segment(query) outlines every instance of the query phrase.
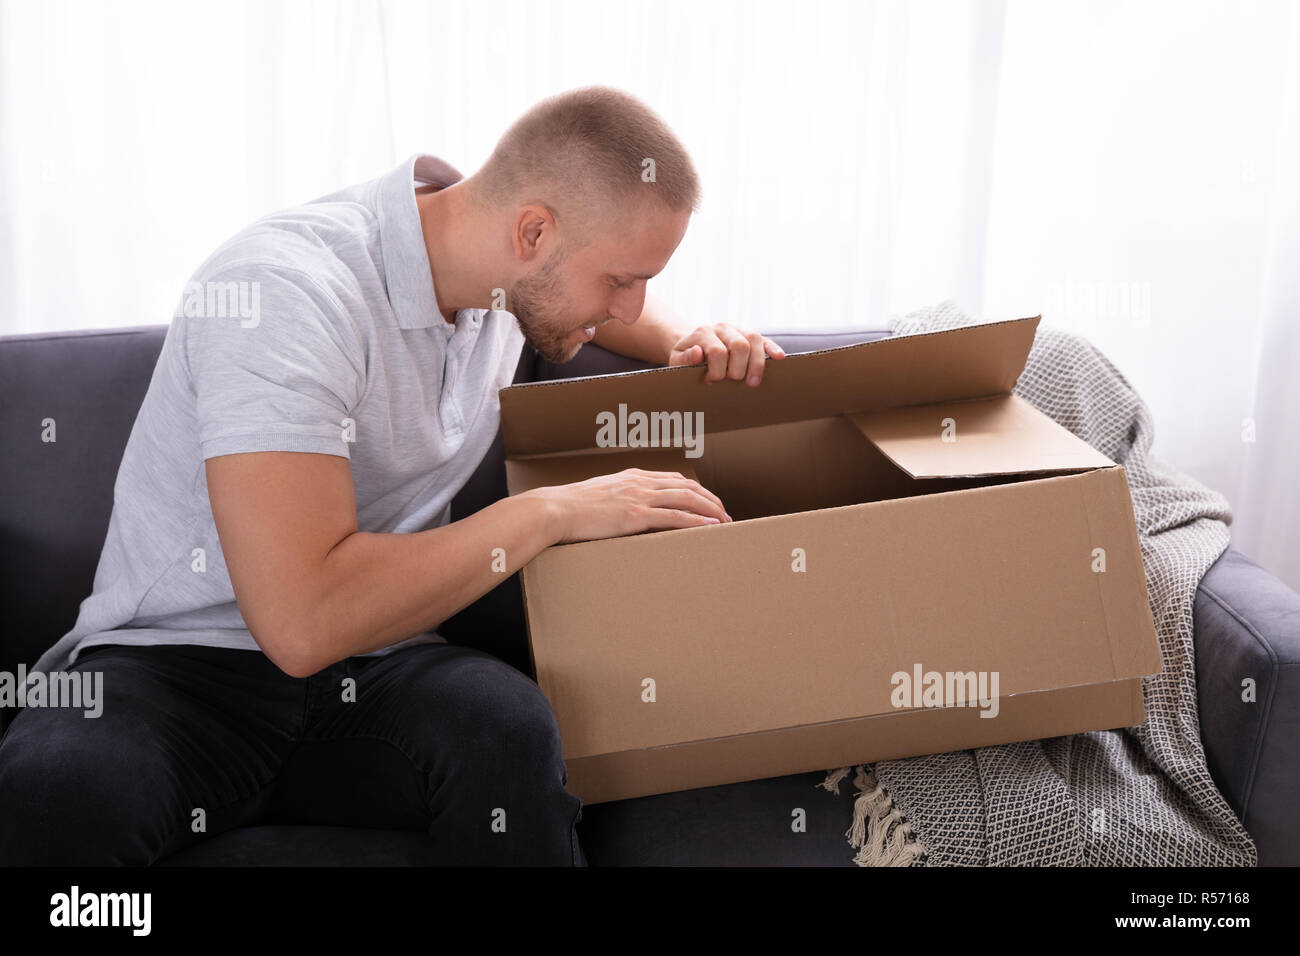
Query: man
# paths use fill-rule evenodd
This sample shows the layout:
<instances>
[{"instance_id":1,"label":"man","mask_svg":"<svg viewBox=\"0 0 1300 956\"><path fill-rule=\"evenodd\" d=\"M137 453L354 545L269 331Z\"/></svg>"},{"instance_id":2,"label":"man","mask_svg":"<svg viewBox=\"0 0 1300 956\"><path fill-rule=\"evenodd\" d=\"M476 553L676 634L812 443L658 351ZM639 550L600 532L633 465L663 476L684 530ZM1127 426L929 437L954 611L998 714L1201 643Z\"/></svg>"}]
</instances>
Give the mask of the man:
<instances>
[{"instance_id":1,"label":"man","mask_svg":"<svg viewBox=\"0 0 1300 956\"><path fill-rule=\"evenodd\" d=\"M483 168L468 178L433 156L416 156L380 179L260 220L224 244L200 267L171 326L120 466L111 521L94 585L74 628L35 665L40 672L88 670L103 673L102 716L87 720L79 710L27 707L0 743L0 864L147 864L230 828L265 820L426 830L438 862L582 865L576 833L581 801L569 794L554 714L535 683L489 654L444 642L433 629L503 580L491 557L502 548L511 574L551 544L730 521L717 496L679 474L633 470L511 497L450 524L450 501L480 463L499 427L498 389L510 383L525 341L551 362L565 362L589 340L629 356L675 364L708 363L706 378L760 383L766 358L783 356L771 340L724 325L687 329L645 290L679 245L698 200L698 179L686 151L659 118L630 95L589 87L545 100L510 127Z\"/></svg>"}]
</instances>

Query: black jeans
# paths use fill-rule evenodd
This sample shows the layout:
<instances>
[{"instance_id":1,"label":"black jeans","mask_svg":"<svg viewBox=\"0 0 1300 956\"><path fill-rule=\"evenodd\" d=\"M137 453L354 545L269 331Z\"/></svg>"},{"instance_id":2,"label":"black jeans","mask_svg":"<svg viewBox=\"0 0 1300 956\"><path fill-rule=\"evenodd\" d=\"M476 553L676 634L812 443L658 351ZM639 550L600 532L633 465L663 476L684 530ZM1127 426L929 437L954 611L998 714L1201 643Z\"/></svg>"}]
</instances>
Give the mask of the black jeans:
<instances>
[{"instance_id":1,"label":"black jeans","mask_svg":"<svg viewBox=\"0 0 1300 956\"><path fill-rule=\"evenodd\" d=\"M228 829L255 824L285 823L416 830L429 834L431 862L450 865L586 865L576 832L583 804L562 788L567 779L553 711L537 685L518 670L485 653L459 645L414 645L380 658L350 657L308 678L288 677L260 652L196 646L88 647L68 670L103 672L102 715L89 718L82 709L29 706L17 714L0 743L0 865L146 865Z\"/></svg>"}]
</instances>

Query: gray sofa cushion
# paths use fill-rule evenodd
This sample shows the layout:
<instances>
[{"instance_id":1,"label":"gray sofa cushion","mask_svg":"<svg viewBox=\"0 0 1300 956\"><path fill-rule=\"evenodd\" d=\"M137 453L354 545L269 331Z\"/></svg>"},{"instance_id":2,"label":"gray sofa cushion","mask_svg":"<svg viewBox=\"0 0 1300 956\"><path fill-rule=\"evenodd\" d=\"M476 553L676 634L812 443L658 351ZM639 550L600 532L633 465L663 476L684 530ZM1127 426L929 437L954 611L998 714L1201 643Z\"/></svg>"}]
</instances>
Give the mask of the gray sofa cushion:
<instances>
[{"instance_id":1,"label":"gray sofa cushion","mask_svg":"<svg viewBox=\"0 0 1300 956\"><path fill-rule=\"evenodd\" d=\"M156 326L96 332L73 332L0 338L0 379L4 392L0 407L0 431L6 450L0 457L0 603L5 608L4 637L0 644L0 669L12 671L19 660L29 665L75 623L80 602L89 595L111 511L115 479L120 460L159 353L166 327ZM42 421L49 417L56 422L56 442L42 443Z\"/></svg>"}]
</instances>

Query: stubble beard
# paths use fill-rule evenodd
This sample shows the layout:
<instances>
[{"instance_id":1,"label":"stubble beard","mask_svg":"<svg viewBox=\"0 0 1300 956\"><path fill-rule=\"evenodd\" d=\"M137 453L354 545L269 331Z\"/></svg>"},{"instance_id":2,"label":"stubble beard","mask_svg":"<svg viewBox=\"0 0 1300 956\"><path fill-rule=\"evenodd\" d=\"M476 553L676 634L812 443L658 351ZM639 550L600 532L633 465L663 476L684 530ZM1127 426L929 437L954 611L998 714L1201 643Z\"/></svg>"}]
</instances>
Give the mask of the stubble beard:
<instances>
[{"instance_id":1,"label":"stubble beard","mask_svg":"<svg viewBox=\"0 0 1300 956\"><path fill-rule=\"evenodd\" d=\"M567 256L563 249L558 249L536 273L518 280L507 292L507 307L515 317L526 342L545 360L558 364L568 362L576 356L583 343L572 343L573 328L564 328L560 310L553 304L562 301L559 267Z\"/></svg>"}]
</instances>

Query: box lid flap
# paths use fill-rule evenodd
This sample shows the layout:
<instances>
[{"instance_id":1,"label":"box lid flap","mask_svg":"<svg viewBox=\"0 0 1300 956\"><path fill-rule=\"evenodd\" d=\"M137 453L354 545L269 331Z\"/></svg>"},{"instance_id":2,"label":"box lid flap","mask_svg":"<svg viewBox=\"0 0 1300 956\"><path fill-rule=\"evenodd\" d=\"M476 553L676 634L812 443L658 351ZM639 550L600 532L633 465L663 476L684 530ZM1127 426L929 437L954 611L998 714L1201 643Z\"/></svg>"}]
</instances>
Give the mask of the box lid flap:
<instances>
[{"instance_id":1,"label":"box lid flap","mask_svg":"<svg viewBox=\"0 0 1300 956\"><path fill-rule=\"evenodd\" d=\"M1078 471L1111 466L1115 463L1014 393L990 398L901 407L847 415L874 445L913 478L928 478Z\"/></svg>"},{"instance_id":2,"label":"box lid flap","mask_svg":"<svg viewBox=\"0 0 1300 956\"><path fill-rule=\"evenodd\" d=\"M789 356L767 362L762 385L753 388L733 379L706 385L704 365L682 366L584 378L513 385L499 392L505 451L512 458L596 447L597 415L627 407L627 412L703 412L705 430L718 431L834 416L843 413L975 398L1010 393L1023 370L1041 317L1037 316L890 338Z\"/></svg>"}]
</instances>

